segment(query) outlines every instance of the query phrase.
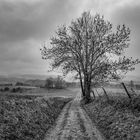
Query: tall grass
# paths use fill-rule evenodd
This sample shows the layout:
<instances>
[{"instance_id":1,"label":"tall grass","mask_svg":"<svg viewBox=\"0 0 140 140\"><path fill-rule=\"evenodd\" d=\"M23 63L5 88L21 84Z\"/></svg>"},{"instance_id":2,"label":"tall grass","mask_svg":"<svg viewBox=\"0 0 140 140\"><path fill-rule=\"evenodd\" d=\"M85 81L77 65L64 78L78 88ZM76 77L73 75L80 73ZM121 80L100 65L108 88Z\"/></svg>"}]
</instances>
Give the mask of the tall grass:
<instances>
[{"instance_id":1,"label":"tall grass","mask_svg":"<svg viewBox=\"0 0 140 140\"><path fill-rule=\"evenodd\" d=\"M101 131L105 136L107 140L139 140L140 136L140 95L136 95L138 96L132 97L131 103L130 100L129 101L128 97L120 96L109 96L109 101L103 96L100 98L98 98L91 103L83 106L87 113L95 124L98 126Z\"/></svg>"},{"instance_id":2,"label":"tall grass","mask_svg":"<svg viewBox=\"0 0 140 140\"><path fill-rule=\"evenodd\" d=\"M39 140L43 139L45 134L47 131L53 124L55 120L58 116L64 106L71 99L61 98L60 97L45 99L47 98L32 96L21 96L13 95L15 96L10 95L12 96L0 96L0 140Z\"/></svg>"}]
</instances>

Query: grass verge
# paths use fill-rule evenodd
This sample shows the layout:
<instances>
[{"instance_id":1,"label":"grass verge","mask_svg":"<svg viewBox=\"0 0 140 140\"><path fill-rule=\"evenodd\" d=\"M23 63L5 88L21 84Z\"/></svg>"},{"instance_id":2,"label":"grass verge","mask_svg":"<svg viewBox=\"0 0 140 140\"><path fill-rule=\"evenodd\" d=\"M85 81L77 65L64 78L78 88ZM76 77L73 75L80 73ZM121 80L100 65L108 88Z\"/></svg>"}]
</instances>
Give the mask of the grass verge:
<instances>
[{"instance_id":1,"label":"grass verge","mask_svg":"<svg viewBox=\"0 0 140 140\"><path fill-rule=\"evenodd\" d=\"M69 102L71 99L59 97L49 98L40 97L32 96L24 96L13 95L9 96L0 96L0 140L39 140L43 139L45 134L50 127L54 124L56 118L57 118L65 104Z\"/></svg>"},{"instance_id":2,"label":"grass verge","mask_svg":"<svg viewBox=\"0 0 140 140\"><path fill-rule=\"evenodd\" d=\"M131 104L128 99L129 98L123 97L110 97L110 101L105 100L105 99L103 96L101 99L97 99L92 102L92 103L85 105L82 106L85 110L93 122L96 125L106 138L108 140L140 140L140 96L133 97Z\"/></svg>"}]
</instances>

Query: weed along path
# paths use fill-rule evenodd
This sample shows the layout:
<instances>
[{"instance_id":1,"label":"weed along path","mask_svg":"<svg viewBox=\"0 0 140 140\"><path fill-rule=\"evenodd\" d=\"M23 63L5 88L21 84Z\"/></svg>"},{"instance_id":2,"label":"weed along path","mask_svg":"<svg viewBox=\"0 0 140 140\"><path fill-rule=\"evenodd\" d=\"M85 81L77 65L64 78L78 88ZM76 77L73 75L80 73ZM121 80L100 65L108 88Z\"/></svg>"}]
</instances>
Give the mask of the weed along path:
<instances>
[{"instance_id":1,"label":"weed along path","mask_svg":"<svg viewBox=\"0 0 140 140\"><path fill-rule=\"evenodd\" d=\"M74 100L70 102L66 105L58 118L56 122L56 125L52 128L48 134L47 133L44 140L103 140L103 138L100 133L93 124L85 112L80 106L80 94L78 94Z\"/></svg>"}]
</instances>

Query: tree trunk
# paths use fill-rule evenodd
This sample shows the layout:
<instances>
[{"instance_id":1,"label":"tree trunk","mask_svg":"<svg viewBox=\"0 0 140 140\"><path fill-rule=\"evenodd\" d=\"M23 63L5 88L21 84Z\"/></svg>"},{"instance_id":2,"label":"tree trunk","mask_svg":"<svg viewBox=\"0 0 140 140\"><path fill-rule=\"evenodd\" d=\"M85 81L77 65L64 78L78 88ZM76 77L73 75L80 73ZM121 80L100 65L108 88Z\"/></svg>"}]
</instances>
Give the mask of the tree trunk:
<instances>
[{"instance_id":1,"label":"tree trunk","mask_svg":"<svg viewBox=\"0 0 140 140\"><path fill-rule=\"evenodd\" d=\"M87 101L87 104L91 99L90 93L91 91L91 81L88 80L88 77L87 77L84 82L85 84L84 83L85 93L85 97Z\"/></svg>"},{"instance_id":2,"label":"tree trunk","mask_svg":"<svg viewBox=\"0 0 140 140\"><path fill-rule=\"evenodd\" d=\"M82 79L80 77L80 83L82 95L84 97L85 96L85 92L83 86Z\"/></svg>"},{"instance_id":3,"label":"tree trunk","mask_svg":"<svg viewBox=\"0 0 140 140\"><path fill-rule=\"evenodd\" d=\"M83 97L85 97L85 93L84 89L83 84L81 73L79 73L80 77L80 82L82 94Z\"/></svg>"}]
</instances>

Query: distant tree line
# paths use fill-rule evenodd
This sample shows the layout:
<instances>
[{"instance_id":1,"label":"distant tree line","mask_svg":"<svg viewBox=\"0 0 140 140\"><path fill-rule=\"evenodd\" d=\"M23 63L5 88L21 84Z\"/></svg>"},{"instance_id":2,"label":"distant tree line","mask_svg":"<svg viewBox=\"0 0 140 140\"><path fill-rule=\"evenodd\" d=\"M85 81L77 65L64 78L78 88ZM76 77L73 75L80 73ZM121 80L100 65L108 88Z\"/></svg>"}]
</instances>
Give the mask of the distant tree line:
<instances>
[{"instance_id":1,"label":"distant tree line","mask_svg":"<svg viewBox=\"0 0 140 140\"><path fill-rule=\"evenodd\" d=\"M54 89L54 88L58 89L62 89L66 87L66 83L64 79L62 77L58 76L59 77L53 78L51 77L46 79L45 86L45 88L50 89Z\"/></svg>"},{"instance_id":2,"label":"distant tree line","mask_svg":"<svg viewBox=\"0 0 140 140\"><path fill-rule=\"evenodd\" d=\"M0 91L3 92L11 92L15 93L18 92L22 92L22 88L18 87L11 88L9 87L3 87L5 88L1 88Z\"/></svg>"},{"instance_id":3,"label":"distant tree line","mask_svg":"<svg viewBox=\"0 0 140 140\"><path fill-rule=\"evenodd\" d=\"M30 86L32 85L28 84L22 82L18 82L14 85L17 86Z\"/></svg>"},{"instance_id":4,"label":"distant tree line","mask_svg":"<svg viewBox=\"0 0 140 140\"><path fill-rule=\"evenodd\" d=\"M0 87L7 86L12 86L14 84L10 83L2 83L1 82Z\"/></svg>"}]
</instances>

